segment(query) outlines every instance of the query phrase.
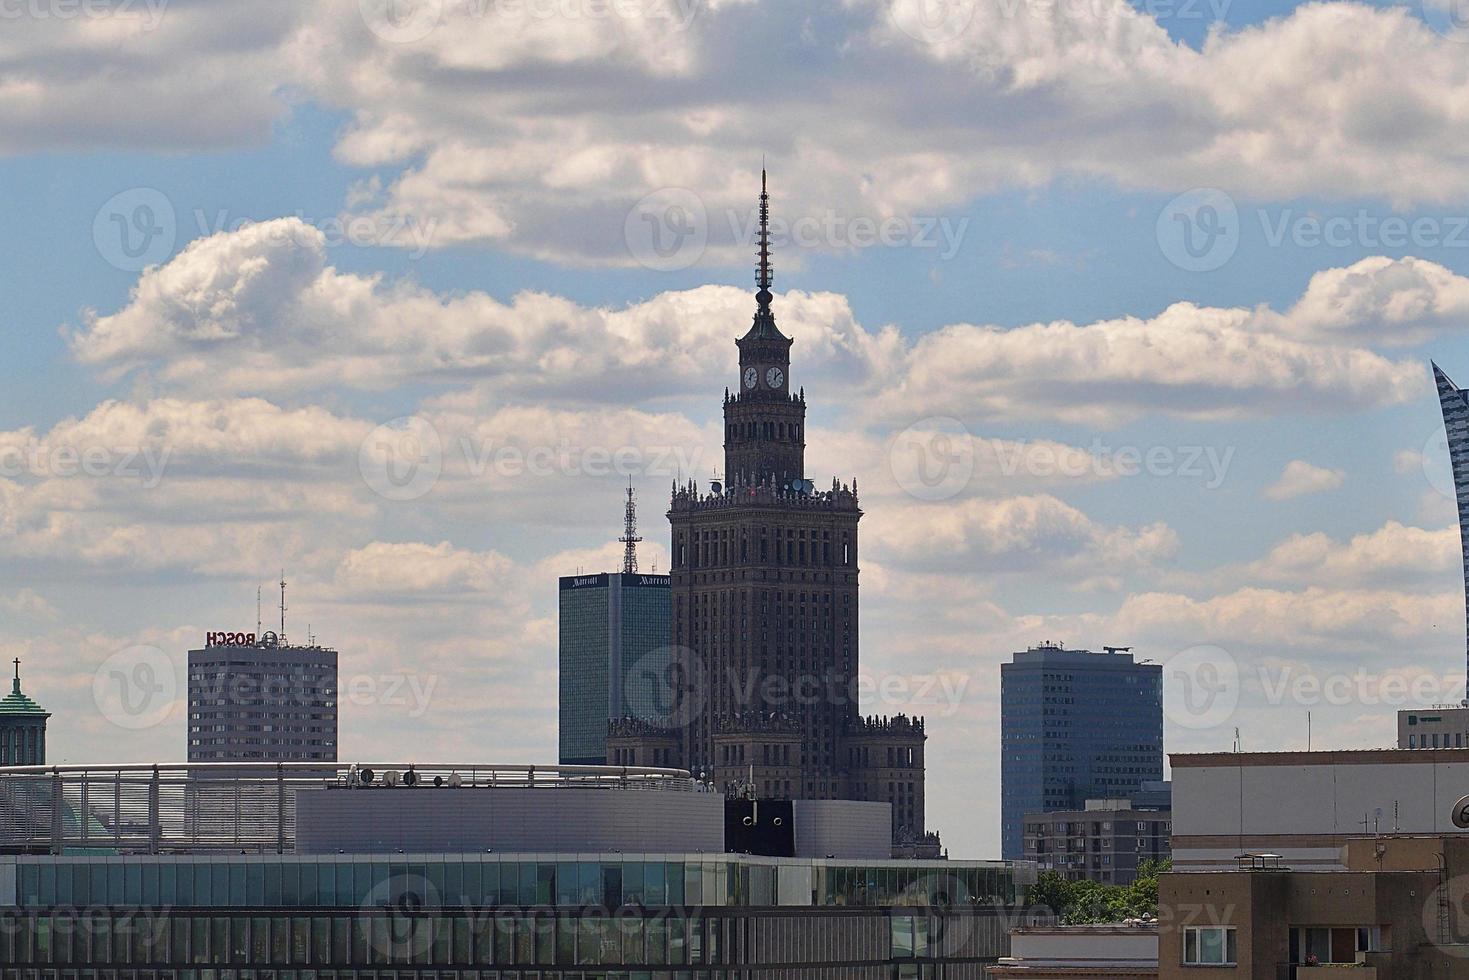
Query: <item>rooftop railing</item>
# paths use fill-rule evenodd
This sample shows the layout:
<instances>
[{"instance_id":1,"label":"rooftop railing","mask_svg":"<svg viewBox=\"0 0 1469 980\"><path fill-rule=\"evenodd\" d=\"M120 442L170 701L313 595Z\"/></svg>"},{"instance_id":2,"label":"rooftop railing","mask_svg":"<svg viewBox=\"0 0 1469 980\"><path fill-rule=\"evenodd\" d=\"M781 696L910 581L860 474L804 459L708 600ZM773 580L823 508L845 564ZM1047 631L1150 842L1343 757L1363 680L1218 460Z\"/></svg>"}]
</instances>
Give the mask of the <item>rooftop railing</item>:
<instances>
[{"instance_id":1,"label":"rooftop railing","mask_svg":"<svg viewBox=\"0 0 1469 980\"><path fill-rule=\"evenodd\" d=\"M0 852L52 853L92 849L123 853L155 853L212 851L291 852L295 842L295 797L300 789L338 789L357 792L418 792L518 789L694 792L697 787L687 770L635 767L503 765L275 763L224 762L154 765L0 767Z\"/></svg>"}]
</instances>

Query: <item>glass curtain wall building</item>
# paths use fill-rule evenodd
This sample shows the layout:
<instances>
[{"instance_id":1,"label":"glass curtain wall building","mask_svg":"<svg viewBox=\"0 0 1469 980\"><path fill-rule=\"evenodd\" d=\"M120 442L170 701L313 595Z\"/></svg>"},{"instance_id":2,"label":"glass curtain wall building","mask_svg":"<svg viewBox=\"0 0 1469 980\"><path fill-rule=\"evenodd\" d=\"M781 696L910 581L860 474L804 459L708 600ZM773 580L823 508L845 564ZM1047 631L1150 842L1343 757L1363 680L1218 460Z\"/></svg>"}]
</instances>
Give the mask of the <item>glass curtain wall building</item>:
<instances>
[{"instance_id":1,"label":"glass curtain wall building","mask_svg":"<svg viewBox=\"0 0 1469 980\"><path fill-rule=\"evenodd\" d=\"M1025 814L1084 809L1087 799L1126 799L1146 783L1163 779L1162 666L1137 663L1129 651L1096 653L1045 645L1014 654L1012 662L1001 665L1002 819L1002 856L1007 859L1024 859L1022 830Z\"/></svg>"},{"instance_id":2,"label":"glass curtain wall building","mask_svg":"<svg viewBox=\"0 0 1469 980\"><path fill-rule=\"evenodd\" d=\"M313 858L288 855L148 857L36 856L0 857L0 961L4 980L330 980L432 977L439 980L687 980L733 977L981 980L985 966L1004 954L1027 871L992 862L877 862L869 864L703 855L374 855Z\"/></svg>"},{"instance_id":3,"label":"glass curtain wall building","mask_svg":"<svg viewBox=\"0 0 1469 980\"><path fill-rule=\"evenodd\" d=\"M657 703L657 693L672 659L669 647L671 630L670 576L629 573L561 577L559 584L559 762L564 765L601 765L607 762L608 722L626 718L653 719L665 716L668 706Z\"/></svg>"},{"instance_id":4,"label":"glass curtain wall building","mask_svg":"<svg viewBox=\"0 0 1469 980\"><path fill-rule=\"evenodd\" d=\"M1469 392L1459 387L1435 363L1432 365L1444 423L1456 497L1461 537L1461 555L1465 578L1466 594L1469 594ZM1469 676L1469 599L1466 599L1466 676Z\"/></svg>"}]
</instances>

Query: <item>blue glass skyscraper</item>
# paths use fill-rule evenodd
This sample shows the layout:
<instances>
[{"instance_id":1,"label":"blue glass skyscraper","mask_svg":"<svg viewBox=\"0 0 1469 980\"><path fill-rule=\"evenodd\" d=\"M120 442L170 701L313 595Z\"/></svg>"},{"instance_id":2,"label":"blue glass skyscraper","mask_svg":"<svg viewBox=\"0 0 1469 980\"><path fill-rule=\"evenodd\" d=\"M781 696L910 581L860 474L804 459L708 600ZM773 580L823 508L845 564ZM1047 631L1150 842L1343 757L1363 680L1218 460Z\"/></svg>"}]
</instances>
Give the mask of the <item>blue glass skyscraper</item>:
<instances>
[{"instance_id":1,"label":"blue glass skyscraper","mask_svg":"<svg viewBox=\"0 0 1469 980\"><path fill-rule=\"evenodd\" d=\"M1466 592L1469 592L1469 392L1459 387L1434 363L1433 368L1446 434L1456 494L1461 538L1461 555L1465 576ZM1466 643L1469 643L1469 598L1466 598ZM1469 646L1466 646L1466 671L1469 671Z\"/></svg>"},{"instance_id":2,"label":"blue glass skyscraper","mask_svg":"<svg viewBox=\"0 0 1469 980\"><path fill-rule=\"evenodd\" d=\"M1116 650L1100 653L1045 644L1014 655L1012 662L1001 665L1002 851L1004 858L1023 858L1022 819L1028 813L1083 809L1087 799L1125 798L1141 789L1142 783L1163 779L1162 666L1136 662L1128 651Z\"/></svg>"}]
</instances>

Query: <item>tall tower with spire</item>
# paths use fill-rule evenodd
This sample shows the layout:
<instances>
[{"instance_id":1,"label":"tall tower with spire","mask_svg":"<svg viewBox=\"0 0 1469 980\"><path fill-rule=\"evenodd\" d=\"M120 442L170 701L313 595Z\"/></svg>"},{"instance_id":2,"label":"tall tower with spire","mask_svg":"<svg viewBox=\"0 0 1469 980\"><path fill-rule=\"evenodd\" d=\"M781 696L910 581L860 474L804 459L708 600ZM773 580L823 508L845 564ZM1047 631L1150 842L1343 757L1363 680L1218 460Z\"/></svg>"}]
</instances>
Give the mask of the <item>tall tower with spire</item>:
<instances>
[{"instance_id":1,"label":"tall tower with spire","mask_svg":"<svg viewBox=\"0 0 1469 980\"><path fill-rule=\"evenodd\" d=\"M730 485L747 487L769 485L787 489L804 479L805 393L792 394L790 384L790 351L793 341L779 331L771 308L773 276L769 244L769 195L764 171L760 199L756 310L751 328L736 343L739 353L739 375L734 392L725 391L725 476Z\"/></svg>"},{"instance_id":2,"label":"tall tower with spire","mask_svg":"<svg viewBox=\"0 0 1469 980\"><path fill-rule=\"evenodd\" d=\"M868 800L892 803L894 843L922 838L924 830L924 743L922 719L862 717L856 695L858 668L858 526L862 516L854 480L819 487L805 478L805 392L791 390L790 339L779 330L773 310L769 190L762 170L755 314L750 330L736 340L740 374L724 396L726 480L722 483L674 485L670 506L673 667L664 744L644 732L642 748L674 743L680 763L733 794L766 798ZM630 741L628 762L648 761Z\"/></svg>"},{"instance_id":3,"label":"tall tower with spire","mask_svg":"<svg viewBox=\"0 0 1469 980\"><path fill-rule=\"evenodd\" d=\"M21 661L17 657L14 661L15 671L11 693L0 700L0 765L44 765L46 760L46 728L50 714L22 691L20 672Z\"/></svg>"}]
</instances>

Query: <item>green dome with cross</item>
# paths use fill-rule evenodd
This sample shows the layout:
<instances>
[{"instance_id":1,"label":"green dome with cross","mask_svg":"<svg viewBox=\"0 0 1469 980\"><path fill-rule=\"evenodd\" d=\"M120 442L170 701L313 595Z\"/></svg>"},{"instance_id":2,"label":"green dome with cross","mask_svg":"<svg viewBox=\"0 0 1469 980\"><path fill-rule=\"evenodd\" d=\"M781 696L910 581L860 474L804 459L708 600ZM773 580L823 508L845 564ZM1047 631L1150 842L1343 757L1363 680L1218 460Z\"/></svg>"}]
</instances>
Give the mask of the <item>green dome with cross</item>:
<instances>
[{"instance_id":1,"label":"green dome with cross","mask_svg":"<svg viewBox=\"0 0 1469 980\"><path fill-rule=\"evenodd\" d=\"M0 715L32 715L49 717L49 713L27 695L23 693L19 673L20 661L18 657L14 662L15 666L15 674L11 693L0 700Z\"/></svg>"},{"instance_id":2,"label":"green dome with cross","mask_svg":"<svg viewBox=\"0 0 1469 980\"><path fill-rule=\"evenodd\" d=\"M20 659L14 660L15 672L11 692L0 700L0 765L44 765L46 750L46 728L50 714L23 692L20 677Z\"/></svg>"}]
</instances>

